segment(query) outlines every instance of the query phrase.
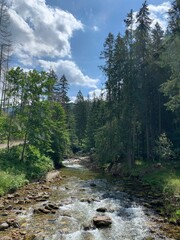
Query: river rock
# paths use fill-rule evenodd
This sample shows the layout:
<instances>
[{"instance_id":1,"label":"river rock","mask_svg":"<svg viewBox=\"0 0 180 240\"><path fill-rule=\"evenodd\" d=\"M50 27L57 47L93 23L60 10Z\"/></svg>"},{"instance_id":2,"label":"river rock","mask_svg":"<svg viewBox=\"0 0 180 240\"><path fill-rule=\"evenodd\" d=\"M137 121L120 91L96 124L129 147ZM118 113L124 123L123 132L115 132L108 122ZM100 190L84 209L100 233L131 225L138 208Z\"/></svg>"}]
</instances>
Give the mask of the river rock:
<instances>
[{"instance_id":1,"label":"river rock","mask_svg":"<svg viewBox=\"0 0 180 240\"><path fill-rule=\"evenodd\" d=\"M3 210L4 209L4 205L1 205L0 203L0 210Z\"/></svg>"},{"instance_id":2,"label":"river rock","mask_svg":"<svg viewBox=\"0 0 180 240\"><path fill-rule=\"evenodd\" d=\"M92 230L96 228L91 224L83 224L82 227L83 230L86 231Z\"/></svg>"},{"instance_id":3,"label":"river rock","mask_svg":"<svg viewBox=\"0 0 180 240\"><path fill-rule=\"evenodd\" d=\"M98 186L94 183L90 183L90 184L91 187L95 187Z\"/></svg>"},{"instance_id":4,"label":"river rock","mask_svg":"<svg viewBox=\"0 0 180 240\"><path fill-rule=\"evenodd\" d=\"M51 209L58 210L60 208L54 203L49 203L47 204L49 208L50 206Z\"/></svg>"},{"instance_id":5,"label":"river rock","mask_svg":"<svg viewBox=\"0 0 180 240\"><path fill-rule=\"evenodd\" d=\"M107 227L111 225L112 223L112 219L110 217L106 216L97 216L93 218L93 222L94 224L97 228L102 227Z\"/></svg>"},{"instance_id":6,"label":"river rock","mask_svg":"<svg viewBox=\"0 0 180 240\"><path fill-rule=\"evenodd\" d=\"M7 197L7 199L13 199L14 197L14 195L10 194L8 194Z\"/></svg>"},{"instance_id":7,"label":"river rock","mask_svg":"<svg viewBox=\"0 0 180 240\"><path fill-rule=\"evenodd\" d=\"M9 224L6 222L4 222L0 224L0 231L3 231L7 229L8 227L9 229Z\"/></svg>"},{"instance_id":8,"label":"river rock","mask_svg":"<svg viewBox=\"0 0 180 240\"><path fill-rule=\"evenodd\" d=\"M35 234L29 234L25 236L24 236L23 240L33 240L37 237L36 236Z\"/></svg>"},{"instance_id":9,"label":"river rock","mask_svg":"<svg viewBox=\"0 0 180 240\"><path fill-rule=\"evenodd\" d=\"M161 207L165 204L163 204L163 200L159 199L151 201L151 203L150 204L155 207Z\"/></svg>"},{"instance_id":10,"label":"river rock","mask_svg":"<svg viewBox=\"0 0 180 240\"><path fill-rule=\"evenodd\" d=\"M10 205L6 207L5 210L12 210L13 209L12 205Z\"/></svg>"},{"instance_id":11,"label":"river rock","mask_svg":"<svg viewBox=\"0 0 180 240\"><path fill-rule=\"evenodd\" d=\"M8 236L3 236L5 237L1 237L0 240L12 240L12 238Z\"/></svg>"},{"instance_id":12,"label":"river rock","mask_svg":"<svg viewBox=\"0 0 180 240\"><path fill-rule=\"evenodd\" d=\"M98 212L106 212L108 210L104 207L101 207L95 210Z\"/></svg>"},{"instance_id":13,"label":"river rock","mask_svg":"<svg viewBox=\"0 0 180 240\"><path fill-rule=\"evenodd\" d=\"M34 211L34 214L36 214L42 213L47 214L51 212L51 211L47 209L43 208L36 208L38 209L34 209L33 213Z\"/></svg>"},{"instance_id":14,"label":"river rock","mask_svg":"<svg viewBox=\"0 0 180 240\"><path fill-rule=\"evenodd\" d=\"M4 212L0 215L4 216L8 216L8 213L6 212Z\"/></svg>"},{"instance_id":15,"label":"river rock","mask_svg":"<svg viewBox=\"0 0 180 240\"><path fill-rule=\"evenodd\" d=\"M91 203L95 200L92 198L83 198L79 201L84 202Z\"/></svg>"}]
</instances>

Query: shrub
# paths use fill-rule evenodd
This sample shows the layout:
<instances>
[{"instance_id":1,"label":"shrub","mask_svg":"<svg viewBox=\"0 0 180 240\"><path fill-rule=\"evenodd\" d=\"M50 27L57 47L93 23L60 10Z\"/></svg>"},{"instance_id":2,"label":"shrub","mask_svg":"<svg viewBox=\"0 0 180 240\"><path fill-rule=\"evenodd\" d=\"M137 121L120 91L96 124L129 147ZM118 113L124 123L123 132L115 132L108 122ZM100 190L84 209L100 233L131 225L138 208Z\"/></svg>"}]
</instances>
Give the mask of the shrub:
<instances>
[{"instance_id":1,"label":"shrub","mask_svg":"<svg viewBox=\"0 0 180 240\"><path fill-rule=\"evenodd\" d=\"M164 161L172 159L174 157L174 153L172 149L173 148L173 144L172 143L168 138L166 134L167 133L162 133L159 137L157 141L156 142L155 153L159 159L160 160Z\"/></svg>"},{"instance_id":2,"label":"shrub","mask_svg":"<svg viewBox=\"0 0 180 240\"><path fill-rule=\"evenodd\" d=\"M28 182L27 179L26 179L24 174L15 175L11 173L3 172L5 171L0 171L0 196L1 196L6 193L10 191L14 191L18 188L24 185Z\"/></svg>"},{"instance_id":3,"label":"shrub","mask_svg":"<svg viewBox=\"0 0 180 240\"><path fill-rule=\"evenodd\" d=\"M27 168L26 169L27 173L27 177L30 179L36 179L41 177L50 170L54 169L53 168L53 164L52 160L48 157L45 157L47 156L41 154L39 150L34 146L31 145L27 147L26 153L26 157L25 159Z\"/></svg>"}]
</instances>

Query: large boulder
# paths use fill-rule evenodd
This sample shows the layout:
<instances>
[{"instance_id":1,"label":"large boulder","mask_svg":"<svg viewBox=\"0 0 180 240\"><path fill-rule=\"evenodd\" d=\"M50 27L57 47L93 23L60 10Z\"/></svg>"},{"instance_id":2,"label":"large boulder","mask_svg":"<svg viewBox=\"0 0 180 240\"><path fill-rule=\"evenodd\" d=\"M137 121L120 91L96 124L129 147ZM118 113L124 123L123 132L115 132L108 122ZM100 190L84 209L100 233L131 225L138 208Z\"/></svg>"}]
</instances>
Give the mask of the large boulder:
<instances>
[{"instance_id":1,"label":"large boulder","mask_svg":"<svg viewBox=\"0 0 180 240\"><path fill-rule=\"evenodd\" d=\"M106 216L97 216L93 218L93 222L94 224L97 228L103 227L107 227L111 225L112 223L112 219L110 217Z\"/></svg>"}]
</instances>

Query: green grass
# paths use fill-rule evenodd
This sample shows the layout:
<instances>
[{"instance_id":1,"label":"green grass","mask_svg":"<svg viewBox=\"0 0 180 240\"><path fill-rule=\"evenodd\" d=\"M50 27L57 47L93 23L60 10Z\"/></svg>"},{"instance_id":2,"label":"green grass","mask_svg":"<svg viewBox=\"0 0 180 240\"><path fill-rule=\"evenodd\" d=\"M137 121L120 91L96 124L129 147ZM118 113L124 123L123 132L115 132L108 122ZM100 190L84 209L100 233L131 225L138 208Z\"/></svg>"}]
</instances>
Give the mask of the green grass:
<instances>
[{"instance_id":1,"label":"green grass","mask_svg":"<svg viewBox=\"0 0 180 240\"><path fill-rule=\"evenodd\" d=\"M18 188L26 184L27 182L28 184L28 180L26 179L24 174L15 175L11 173L3 172L5 171L0 171L0 196L4 195L6 193L12 191L14 191Z\"/></svg>"},{"instance_id":2,"label":"green grass","mask_svg":"<svg viewBox=\"0 0 180 240\"><path fill-rule=\"evenodd\" d=\"M157 166L157 163L155 163L144 161L136 161L134 167L131 171L131 176L136 176L140 178L143 183L148 184L149 184L154 192L156 192L161 193L164 200L164 207L165 207L164 211L169 215L171 219L176 222L176 220L180 219L180 162L172 162L174 161L161 163L160 167Z\"/></svg>"},{"instance_id":3,"label":"green grass","mask_svg":"<svg viewBox=\"0 0 180 240\"><path fill-rule=\"evenodd\" d=\"M33 146L28 146L25 159L22 162L21 158L22 146L15 146L17 147L12 147L8 152L6 148L0 151L0 195L2 195L11 191L14 191L25 184L29 181L40 179L42 177L49 171L53 169L53 163L51 159L41 154L37 148Z\"/></svg>"}]
</instances>

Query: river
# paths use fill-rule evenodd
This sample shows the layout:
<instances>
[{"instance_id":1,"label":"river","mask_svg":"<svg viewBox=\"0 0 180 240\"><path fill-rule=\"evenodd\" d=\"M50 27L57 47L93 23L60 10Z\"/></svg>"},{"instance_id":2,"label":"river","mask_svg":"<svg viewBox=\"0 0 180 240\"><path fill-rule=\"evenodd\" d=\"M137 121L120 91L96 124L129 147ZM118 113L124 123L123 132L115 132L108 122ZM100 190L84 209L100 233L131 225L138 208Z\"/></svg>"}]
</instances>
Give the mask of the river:
<instances>
[{"instance_id":1,"label":"river","mask_svg":"<svg viewBox=\"0 0 180 240\"><path fill-rule=\"evenodd\" d=\"M67 166L62 171L62 175L67 176L60 183L52 182L51 187L51 194L50 199L45 202L36 203L35 205L30 207L25 211L18 215L18 221L22 223L24 220L27 231L36 233L36 239L39 240L43 239L46 240L136 240L169 239L160 230L155 219L156 217L151 210L146 208L133 196L125 192L123 185L124 183L119 180L114 181L105 178L99 174L91 171L78 164L75 160L67 160L63 163ZM49 202L53 202L59 207L55 214L34 214L32 209L39 207L48 203ZM112 223L109 227L99 228L93 227L92 223L93 217L101 215L111 217ZM105 212L96 212L100 208L105 209Z\"/></svg>"}]
</instances>

